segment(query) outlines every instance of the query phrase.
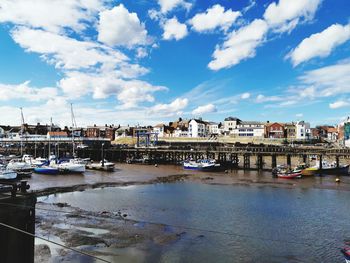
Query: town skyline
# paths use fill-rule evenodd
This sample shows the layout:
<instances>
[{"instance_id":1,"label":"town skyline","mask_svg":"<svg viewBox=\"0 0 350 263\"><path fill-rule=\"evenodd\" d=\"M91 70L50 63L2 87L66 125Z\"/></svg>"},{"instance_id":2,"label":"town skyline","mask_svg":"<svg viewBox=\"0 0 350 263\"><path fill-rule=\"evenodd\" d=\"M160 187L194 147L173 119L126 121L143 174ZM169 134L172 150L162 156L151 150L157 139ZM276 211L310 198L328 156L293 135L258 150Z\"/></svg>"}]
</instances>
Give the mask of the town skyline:
<instances>
[{"instance_id":1,"label":"town skyline","mask_svg":"<svg viewBox=\"0 0 350 263\"><path fill-rule=\"evenodd\" d=\"M1 124L20 125L21 121L19 107L23 107L26 123L49 123L50 117L61 126L70 126L70 103L74 103L74 110L78 126L113 124L154 125L180 117L188 119L201 117L206 120L219 122L230 115L246 120L286 122L305 120L313 126L325 124L338 124L349 116L350 100L350 65L349 54L350 24L346 0L300 0L291 2L287 0L269 0L265 5L253 0L231 1L212 1L204 2L188 0L128 1L54 1L38 0L35 6L29 6L27 1L17 0L13 1L3 0L0 6L0 98Z\"/></svg>"}]
</instances>

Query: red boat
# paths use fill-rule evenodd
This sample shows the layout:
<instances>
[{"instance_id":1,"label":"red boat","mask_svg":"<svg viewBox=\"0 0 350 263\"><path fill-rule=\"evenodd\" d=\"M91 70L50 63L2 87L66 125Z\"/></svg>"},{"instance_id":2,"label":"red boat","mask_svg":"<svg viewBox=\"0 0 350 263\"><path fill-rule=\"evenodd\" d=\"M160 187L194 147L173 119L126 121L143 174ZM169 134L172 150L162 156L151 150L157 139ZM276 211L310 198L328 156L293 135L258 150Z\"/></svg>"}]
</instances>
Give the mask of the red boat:
<instances>
[{"instance_id":1,"label":"red boat","mask_svg":"<svg viewBox=\"0 0 350 263\"><path fill-rule=\"evenodd\" d=\"M341 249L341 251L343 254L345 258L345 262L348 263L350 263L350 248L348 247L343 247L345 248Z\"/></svg>"},{"instance_id":2,"label":"red boat","mask_svg":"<svg viewBox=\"0 0 350 263\"><path fill-rule=\"evenodd\" d=\"M293 171L289 172L278 172L277 174L278 178L291 179L301 178L302 176L301 171Z\"/></svg>"}]
</instances>

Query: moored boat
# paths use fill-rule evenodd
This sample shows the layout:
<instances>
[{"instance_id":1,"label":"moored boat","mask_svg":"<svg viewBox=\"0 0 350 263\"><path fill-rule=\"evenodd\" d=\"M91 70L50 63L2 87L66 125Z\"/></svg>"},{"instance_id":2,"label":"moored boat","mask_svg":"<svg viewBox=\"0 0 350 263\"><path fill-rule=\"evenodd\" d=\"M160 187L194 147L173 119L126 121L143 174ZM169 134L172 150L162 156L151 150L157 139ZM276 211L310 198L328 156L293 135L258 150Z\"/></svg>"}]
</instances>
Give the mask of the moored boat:
<instances>
[{"instance_id":1,"label":"moored boat","mask_svg":"<svg viewBox=\"0 0 350 263\"><path fill-rule=\"evenodd\" d=\"M184 169L193 170L208 171L212 171L217 169L220 168L220 164L216 163L216 161L212 159L203 159L195 161L191 160L184 161L183 166Z\"/></svg>"},{"instance_id":2,"label":"moored boat","mask_svg":"<svg viewBox=\"0 0 350 263\"><path fill-rule=\"evenodd\" d=\"M106 161L108 160L104 160L97 163L91 163L86 165L86 168L94 170L99 170L110 171L114 171L115 164L111 162Z\"/></svg>"},{"instance_id":3,"label":"moored boat","mask_svg":"<svg viewBox=\"0 0 350 263\"><path fill-rule=\"evenodd\" d=\"M329 163L325 161L323 161L322 164L322 168L320 168L319 164L316 165L312 167L306 168L302 170L302 175L305 176L310 176L323 174L332 175L348 175L349 171L349 165L341 165L337 166L336 163Z\"/></svg>"},{"instance_id":4,"label":"moored boat","mask_svg":"<svg viewBox=\"0 0 350 263\"><path fill-rule=\"evenodd\" d=\"M302 175L301 171L292 171L288 172L277 172L277 177L279 178L288 179L292 179L301 178L302 176Z\"/></svg>"},{"instance_id":5,"label":"moored boat","mask_svg":"<svg viewBox=\"0 0 350 263\"><path fill-rule=\"evenodd\" d=\"M47 162L42 165L34 168L34 172L36 173L43 174L51 175L55 175L59 174L59 169L56 167L50 166L48 162Z\"/></svg>"},{"instance_id":6,"label":"moored boat","mask_svg":"<svg viewBox=\"0 0 350 263\"><path fill-rule=\"evenodd\" d=\"M341 251L345 258L345 262L348 263L350 263L350 248L348 247L343 247L345 248L341 249Z\"/></svg>"}]
</instances>

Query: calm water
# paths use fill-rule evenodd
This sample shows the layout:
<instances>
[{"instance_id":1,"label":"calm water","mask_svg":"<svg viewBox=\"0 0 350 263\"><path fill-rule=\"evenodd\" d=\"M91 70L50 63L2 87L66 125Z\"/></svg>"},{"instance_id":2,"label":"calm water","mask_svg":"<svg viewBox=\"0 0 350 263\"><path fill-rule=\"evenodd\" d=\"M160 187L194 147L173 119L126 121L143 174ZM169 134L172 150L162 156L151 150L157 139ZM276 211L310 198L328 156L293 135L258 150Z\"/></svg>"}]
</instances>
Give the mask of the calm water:
<instances>
[{"instance_id":1,"label":"calm water","mask_svg":"<svg viewBox=\"0 0 350 263\"><path fill-rule=\"evenodd\" d=\"M132 219L200 229L201 230L182 229L186 232L181 240L165 247L160 251L154 252L151 262L305 262L344 262L339 250L343 243L343 239L350 239L350 192L344 191L309 189L286 189L267 187L210 185L184 182L165 184L143 185L88 190L84 192L67 193L49 196L42 200L46 202L65 202L86 210L97 211L122 211L127 213Z\"/></svg>"}]
</instances>

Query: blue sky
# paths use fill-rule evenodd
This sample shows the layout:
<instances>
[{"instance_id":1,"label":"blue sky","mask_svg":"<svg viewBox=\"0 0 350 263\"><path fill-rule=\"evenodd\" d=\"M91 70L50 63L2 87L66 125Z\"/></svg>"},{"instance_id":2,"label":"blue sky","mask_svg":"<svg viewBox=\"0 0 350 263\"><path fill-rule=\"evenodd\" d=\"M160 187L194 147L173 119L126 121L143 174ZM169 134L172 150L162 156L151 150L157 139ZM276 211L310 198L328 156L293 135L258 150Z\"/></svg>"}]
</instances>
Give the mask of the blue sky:
<instances>
[{"instance_id":1,"label":"blue sky","mask_svg":"<svg viewBox=\"0 0 350 263\"><path fill-rule=\"evenodd\" d=\"M32 123L48 123L50 118L62 125L70 125L70 103L74 104L75 113L78 125L105 124L153 124L170 121L179 117L187 118L198 117L214 121L221 121L228 116L236 116L244 120L285 121L306 120L314 124L337 124L349 114L350 106L350 8L348 0L277 0L273 1L235 0L210 1L182 0L117 1L99 0L1 0L0 5L0 95L1 124L20 124L19 107L23 107L26 121Z\"/></svg>"}]
</instances>

